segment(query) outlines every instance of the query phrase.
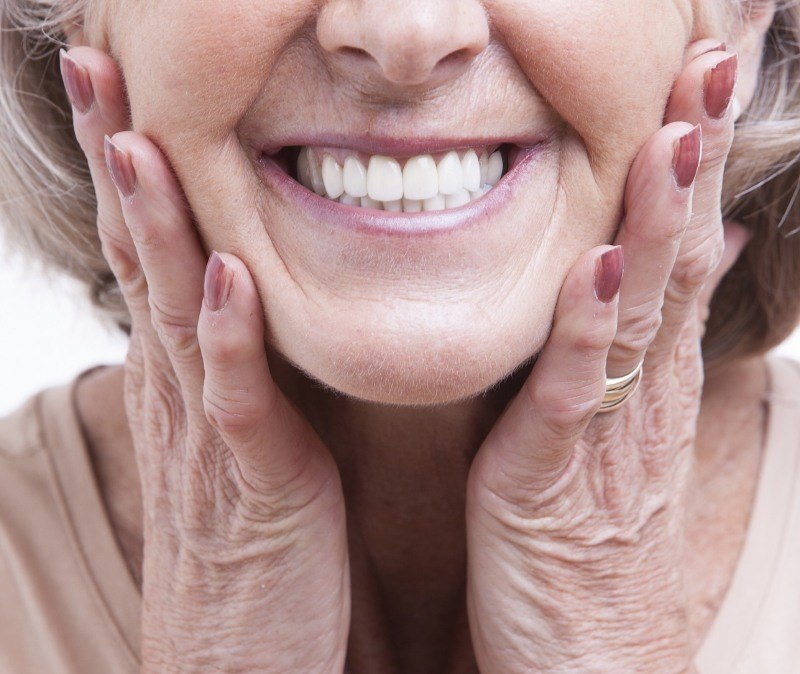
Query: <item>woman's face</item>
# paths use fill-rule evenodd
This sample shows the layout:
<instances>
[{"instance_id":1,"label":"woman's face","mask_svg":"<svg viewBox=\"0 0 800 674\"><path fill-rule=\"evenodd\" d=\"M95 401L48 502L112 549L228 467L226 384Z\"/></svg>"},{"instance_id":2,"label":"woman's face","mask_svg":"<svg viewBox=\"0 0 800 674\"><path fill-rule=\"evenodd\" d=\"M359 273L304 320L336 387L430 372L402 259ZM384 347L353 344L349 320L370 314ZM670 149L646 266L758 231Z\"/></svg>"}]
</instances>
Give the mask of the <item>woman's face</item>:
<instances>
[{"instance_id":1,"label":"woman's face","mask_svg":"<svg viewBox=\"0 0 800 674\"><path fill-rule=\"evenodd\" d=\"M237 254L252 272L262 297L270 346L310 376L349 395L382 402L438 403L473 395L504 378L540 348L547 337L559 289L570 266L584 250L611 241L620 220L623 190L631 162L646 138L660 127L671 85L681 68L686 44L721 28L719 0L274 0L150 0L106 4L102 26L126 79L135 129L151 136L167 154L183 186L206 248ZM342 162L351 154L367 165L372 155L392 156L403 167L409 158L432 153L437 160L449 150L490 150L505 144L527 148L522 162L476 205L436 216L369 220L366 210L353 217L344 206L285 185L264 157L284 147L309 146L321 157L327 152Z\"/></svg>"}]
</instances>

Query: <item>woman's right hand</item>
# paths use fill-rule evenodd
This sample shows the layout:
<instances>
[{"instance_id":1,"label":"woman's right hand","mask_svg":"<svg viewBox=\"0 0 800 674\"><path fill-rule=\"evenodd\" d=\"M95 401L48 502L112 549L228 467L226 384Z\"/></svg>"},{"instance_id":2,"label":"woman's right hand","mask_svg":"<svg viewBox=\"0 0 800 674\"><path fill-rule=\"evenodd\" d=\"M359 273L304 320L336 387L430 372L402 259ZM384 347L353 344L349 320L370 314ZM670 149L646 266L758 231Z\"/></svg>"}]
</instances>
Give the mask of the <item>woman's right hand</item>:
<instances>
[{"instance_id":1,"label":"woman's right hand","mask_svg":"<svg viewBox=\"0 0 800 674\"><path fill-rule=\"evenodd\" d=\"M116 64L105 52L78 46L62 59L62 71L73 106L75 133L87 157L98 201L98 226L104 253L122 290L132 318L131 344L125 366L125 400L142 486L144 529L142 632L142 672L343 672L350 618L350 591L344 499L336 463L308 423L275 385L269 372L264 342L264 312L248 269L235 256L212 254L208 264L178 184L160 150L147 138L129 130L123 80Z\"/></svg>"}]
</instances>

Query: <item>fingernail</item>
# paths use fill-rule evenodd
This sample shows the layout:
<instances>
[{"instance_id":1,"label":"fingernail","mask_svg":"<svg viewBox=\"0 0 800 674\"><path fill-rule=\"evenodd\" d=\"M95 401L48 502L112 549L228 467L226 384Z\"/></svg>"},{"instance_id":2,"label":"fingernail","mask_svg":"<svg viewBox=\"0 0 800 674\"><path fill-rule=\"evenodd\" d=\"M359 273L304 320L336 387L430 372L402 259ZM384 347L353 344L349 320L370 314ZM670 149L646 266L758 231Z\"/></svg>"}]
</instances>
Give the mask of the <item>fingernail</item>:
<instances>
[{"instance_id":1,"label":"fingernail","mask_svg":"<svg viewBox=\"0 0 800 674\"><path fill-rule=\"evenodd\" d=\"M705 74L704 83L704 104L707 115L714 119L721 119L728 109L732 98L737 77L738 63L738 55L734 54L719 63Z\"/></svg>"},{"instance_id":2,"label":"fingernail","mask_svg":"<svg viewBox=\"0 0 800 674\"><path fill-rule=\"evenodd\" d=\"M60 51L60 68L66 91L72 106L84 115L92 106L95 99L91 79L87 70L68 55L62 47Z\"/></svg>"},{"instance_id":3,"label":"fingernail","mask_svg":"<svg viewBox=\"0 0 800 674\"><path fill-rule=\"evenodd\" d=\"M205 301L210 311L215 312L219 311L224 308L228 301L232 287L232 276L221 257L214 250L209 259L206 271L204 283L204 293Z\"/></svg>"},{"instance_id":4,"label":"fingernail","mask_svg":"<svg viewBox=\"0 0 800 674\"><path fill-rule=\"evenodd\" d=\"M113 182L123 197L129 198L134 194L137 182L136 173L131 160L129 154L118 147L113 142L107 135L104 139L104 149L107 166Z\"/></svg>"},{"instance_id":5,"label":"fingernail","mask_svg":"<svg viewBox=\"0 0 800 674\"><path fill-rule=\"evenodd\" d=\"M725 42L722 42L711 48L707 49L699 54L698 53L698 57L710 52L717 51L726 51L727 47Z\"/></svg>"},{"instance_id":6,"label":"fingernail","mask_svg":"<svg viewBox=\"0 0 800 674\"><path fill-rule=\"evenodd\" d=\"M699 124L675 142L672 167L675 180L678 187L684 189L692 185L696 177L702 153L702 132Z\"/></svg>"},{"instance_id":7,"label":"fingernail","mask_svg":"<svg viewBox=\"0 0 800 674\"><path fill-rule=\"evenodd\" d=\"M617 246L602 254L596 265L594 285L596 298L600 301L607 304L612 302L617 295L619 291L624 269L624 258L622 246Z\"/></svg>"}]
</instances>

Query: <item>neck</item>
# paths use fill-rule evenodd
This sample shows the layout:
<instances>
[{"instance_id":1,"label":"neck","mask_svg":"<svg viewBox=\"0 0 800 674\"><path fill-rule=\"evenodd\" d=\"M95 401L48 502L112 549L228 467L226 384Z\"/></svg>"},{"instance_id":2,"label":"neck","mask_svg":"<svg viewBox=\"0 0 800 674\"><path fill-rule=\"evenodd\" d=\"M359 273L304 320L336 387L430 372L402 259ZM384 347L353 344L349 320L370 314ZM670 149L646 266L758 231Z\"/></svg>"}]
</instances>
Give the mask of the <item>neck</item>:
<instances>
[{"instance_id":1,"label":"neck","mask_svg":"<svg viewBox=\"0 0 800 674\"><path fill-rule=\"evenodd\" d=\"M399 663L399 671L473 671L464 610L465 552L465 488L470 464L483 439L523 382L528 371L521 371L483 395L439 407L403 407L375 404L342 396L320 386L286 363L271 358L273 374L281 389L304 413L332 453L340 469L348 510L353 598L353 619L350 648L354 667L362 651L366 662L374 663L377 642L386 649L385 661ZM99 369L83 379L78 388L78 408L100 486L118 539L135 579L141 584L142 539L141 500L135 457L124 411L122 367ZM732 366L707 381L698 428L697 462L692 493L701 495L690 508L709 509L709 494L704 482L716 479L720 463L736 462L739 456L749 457L741 465L742 481L753 475L753 452L739 452L737 442L756 443L761 430L752 405L763 397L763 365L754 360ZM736 544L732 547L723 576L729 577L744 535L755 479L740 491L745 497L736 512ZM728 442L719 442L720 428L729 428L751 418L750 433L738 428ZM387 667L364 666L371 671L394 671ZM716 560L704 560L705 574Z\"/></svg>"}]
</instances>

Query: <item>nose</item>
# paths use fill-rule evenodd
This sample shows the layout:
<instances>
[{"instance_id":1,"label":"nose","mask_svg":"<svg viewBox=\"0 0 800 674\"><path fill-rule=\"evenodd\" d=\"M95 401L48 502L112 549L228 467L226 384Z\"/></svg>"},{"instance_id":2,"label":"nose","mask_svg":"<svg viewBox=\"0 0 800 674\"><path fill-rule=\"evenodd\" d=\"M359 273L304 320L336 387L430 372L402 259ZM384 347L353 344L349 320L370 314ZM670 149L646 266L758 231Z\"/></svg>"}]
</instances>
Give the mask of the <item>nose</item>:
<instances>
[{"instance_id":1,"label":"nose","mask_svg":"<svg viewBox=\"0 0 800 674\"><path fill-rule=\"evenodd\" d=\"M317 22L317 38L331 66L342 76L358 83L378 74L384 80L396 85L435 87L460 76L489 43L489 27L488 18L479 0L331 0L322 7Z\"/></svg>"}]
</instances>

